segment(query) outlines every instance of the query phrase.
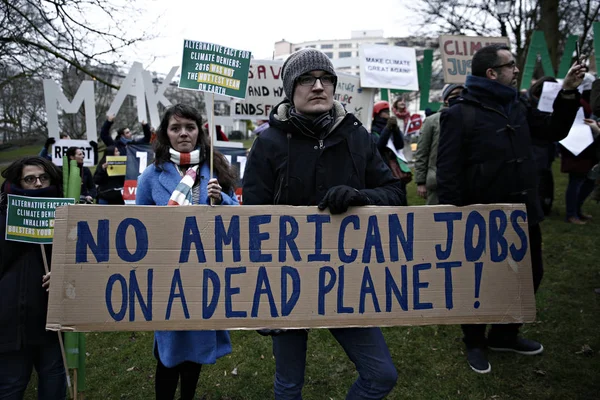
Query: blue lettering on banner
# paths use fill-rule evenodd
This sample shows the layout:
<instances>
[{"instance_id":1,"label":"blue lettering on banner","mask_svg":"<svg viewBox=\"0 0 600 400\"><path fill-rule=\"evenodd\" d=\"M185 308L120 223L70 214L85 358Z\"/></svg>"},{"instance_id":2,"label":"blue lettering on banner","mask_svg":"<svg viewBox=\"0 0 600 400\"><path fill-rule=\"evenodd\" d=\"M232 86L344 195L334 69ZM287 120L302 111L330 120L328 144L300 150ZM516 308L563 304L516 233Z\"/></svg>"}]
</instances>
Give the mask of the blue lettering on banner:
<instances>
[{"instance_id":1,"label":"blue lettering on banner","mask_svg":"<svg viewBox=\"0 0 600 400\"><path fill-rule=\"evenodd\" d=\"M209 269L204 269L203 274L202 316L203 319L210 319L213 315L215 311L218 304L218 300L220 296L220 280L217 274L213 271ZM209 303L208 296L209 290L209 280L212 287L212 296Z\"/></svg>"},{"instance_id":2,"label":"blue lettering on banner","mask_svg":"<svg viewBox=\"0 0 600 400\"><path fill-rule=\"evenodd\" d=\"M130 270L129 295L129 318L130 322L135 321L135 300L137 297L145 320L150 322L152 319L152 305L153 289L152 285L153 277L153 270L151 267L147 272L147 288L146 301L143 299L136 276L136 270Z\"/></svg>"},{"instance_id":3,"label":"blue lettering on banner","mask_svg":"<svg viewBox=\"0 0 600 400\"><path fill-rule=\"evenodd\" d=\"M97 263L109 261L109 220L106 219L98 221L97 232L97 240L95 242L87 221L78 221L77 226L76 259L76 263L84 263L88 262L87 255L87 251L88 247L92 251Z\"/></svg>"},{"instance_id":4,"label":"blue lettering on banner","mask_svg":"<svg viewBox=\"0 0 600 400\"><path fill-rule=\"evenodd\" d=\"M478 211L472 211L467 218L465 230L464 251L466 260L472 262L479 260L485 252L486 242L486 220ZM476 226L478 230L477 244L473 244L474 230Z\"/></svg>"},{"instance_id":5,"label":"blue lettering on banner","mask_svg":"<svg viewBox=\"0 0 600 400\"><path fill-rule=\"evenodd\" d=\"M166 311L165 320L170 320L172 306L174 299L178 298L180 299L185 319L189 319L190 317L184 292L179 268L174 270L168 302Z\"/></svg>"},{"instance_id":6,"label":"blue lettering on banner","mask_svg":"<svg viewBox=\"0 0 600 400\"><path fill-rule=\"evenodd\" d=\"M234 311L232 307L232 299L233 295L240 293L240 287L231 287L231 279L232 275L246 274L246 267L236 267L232 268L228 267L229 268L225 268L225 287L224 291L225 301L225 313L226 318L244 318L248 315L246 311Z\"/></svg>"},{"instance_id":7,"label":"blue lettering on banner","mask_svg":"<svg viewBox=\"0 0 600 400\"><path fill-rule=\"evenodd\" d=\"M489 238L490 258L492 262L501 262L505 260L508 255L508 244L506 239L504 236L507 226L507 218L506 213L502 210L491 210L489 217Z\"/></svg>"},{"instance_id":8,"label":"blue lettering on banner","mask_svg":"<svg viewBox=\"0 0 600 400\"><path fill-rule=\"evenodd\" d=\"M349 215L342 220L340 224L338 239L338 254L340 261L347 264L352 263L356 260L358 253L357 249L351 248L349 256L345 250L345 233L348 225L352 223L355 231L360 228L360 218L356 215Z\"/></svg>"},{"instance_id":9,"label":"blue lettering on banner","mask_svg":"<svg viewBox=\"0 0 600 400\"><path fill-rule=\"evenodd\" d=\"M429 282L421 282L419 272L425 270L431 269L431 263L424 263L422 264L417 264L413 266L413 309L415 310L432 309L433 307L432 303L427 302L425 303L420 302L420 289L424 289L429 286Z\"/></svg>"},{"instance_id":10,"label":"blue lettering on banner","mask_svg":"<svg viewBox=\"0 0 600 400\"><path fill-rule=\"evenodd\" d=\"M404 233L397 214L390 214L388 218L389 237L390 255L390 261L395 262L400 261L398 249L398 241L400 241L404 255L406 261L412 261L414 258L413 252L414 246L414 213L407 213L407 234Z\"/></svg>"},{"instance_id":11,"label":"blue lettering on banner","mask_svg":"<svg viewBox=\"0 0 600 400\"><path fill-rule=\"evenodd\" d=\"M196 217L192 216L188 216L185 220L182 236L182 242L179 263L187 263L189 259L189 255L192 243L196 248L198 263L205 263L206 259L199 229L197 224Z\"/></svg>"},{"instance_id":12,"label":"blue lettering on banner","mask_svg":"<svg viewBox=\"0 0 600 400\"><path fill-rule=\"evenodd\" d=\"M214 230L215 238L215 254L216 262L223 262L223 245L232 245L233 261L236 262L241 262L240 229L240 218L236 215L232 216L230 222L229 227L226 231L223 220L222 215L217 215L215 218L215 226Z\"/></svg>"},{"instance_id":13,"label":"blue lettering on banner","mask_svg":"<svg viewBox=\"0 0 600 400\"><path fill-rule=\"evenodd\" d=\"M267 295L267 299L269 303L270 309L270 313L272 318L278 317L277 308L275 304L275 300L272 292L266 269L263 265L258 270L258 272L254 294L253 303L251 314L251 317L254 318L258 317L258 314L261 297L263 294Z\"/></svg>"},{"instance_id":14,"label":"blue lettering on banner","mask_svg":"<svg viewBox=\"0 0 600 400\"><path fill-rule=\"evenodd\" d=\"M451 254L452 250L454 235L454 221L458 221L462 219L462 212L443 212L439 213L434 213L434 220L437 222L446 222L446 231L447 233L446 246L444 250L440 244L435 245L436 256L438 260L445 260L449 258Z\"/></svg>"},{"instance_id":15,"label":"blue lettering on banner","mask_svg":"<svg viewBox=\"0 0 600 400\"><path fill-rule=\"evenodd\" d=\"M271 215L258 215L249 217L249 253L250 261L254 263L268 263L272 261L272 256L269 254L262 254L262 241L268 240L270 236L269 232L260 232L260 225L271 223Z\"/></svg>"},{"instance_id":16,"label":"blue lettering on banner","mask_svg":"<svg viewBox=\"0 0 600 400\"><path fill-rule=\"evenodd\" d=\"M139 219L131 218L125 218L118 226L116 234L116 245L117 253L122 260L126 262L139 262L146 256L148 249L148 235L146 227ZM131 226L134 228L136 240L136 248L134 253L130 253L128 249L126 240L127 230Z\"/></svg>"},{"instance_id":17,"label":"blue lettering on banner","mask_svg":"<svg viewBox=\"0 0 600 400\"><path fill-rule=\"evenodd\" d=\"M311 215L307 215L307 223L315 223L315 253L308 255L308 262L314 262L318 261L325 262L330 262L330 254L326 254L322 253L322 242L323 236L322 227L324 223L330 223L331 218L329 214L315 214Z\"/></svg>"},{"instance_id":18,"label":"blue lettering on banner","mask_svg":"<svg viewBox=\"0 0 600 400\"><path fill-rule=\"evenodd\" d=\"M127 283L125 278L120 274L114 274L110 276L106 286L105 295L105 301L107 309L110 315L115 321L119 321L123 320L126 314L127 308ZM114 285L117 280L121 285L121 306L119 312L115 312L112 301L112 293Z\"/></svg>"},{"instance_id":19,"label":"blue lettering on banner","mask_svg":"<svg viewBox=\"0 0 600 400\"><path fill-rule=\"evenodd\" d=\"M374 309L377 313L381 312L378 299L375 290L374 284L368 266L365 266L363 273L363 277L361 285L360 293L359 306L359 313L364 315L365 309L365 299L367 294L371 295L372 300Z\"/></svg>"},{"instance_id":20,"label":"blue lettering on banner","mask_svg":"<svg viewBox=\"0 0 600 400\"><path fill-rule=\"evenodd\" d=\"M385 278L386 300L386 312L392 312L392 293L403 311L407 311L408 310L407 269L407 265L401 265L400 269L401 277L401 291L399 289L389 268L390 267L385 267Z\"/></svg>"},{"instance_id":21,"label":"blue lettering on banner","mask_svg":"<svg viewBox=\"0 0 600 400\"><path fill-rule=\"evenodd\" d=\"M296 304L300 296L301 290L301 281L299 273L297 269L290 266L283 266L281 269L281 316L289 316ZM288 277L292 279L292 293L288 299Z\"/></svg>"},{"instance_id":22,"label":"blue lettering on banner","mask_svg":"<svg viewBox=\"0 0 600 400\"><path fill-rule=\"evenodd\" d=\"M338 276L337 299L337 313L340 314L346 314L344 313L350 314L354 313L354 307L348 307L344 306L344 300L345 278L345 268L342 264L342 266L338 267Z\"/></svg>"},{"instance_id":23,"label":"blue lettering on banner","mask_svg":"<svg viewBox=\"0 0 600 400\"><path fill-rule=\"evenodd\" d=\"M525 222L527 221L527 215L525 211L521 210L514 210L511 214L510 218L512 227L521 241L521 247L517 248L513 242L510 247L511 256L514 261L519 262L524 259L527 252L528 246L527 237L525 232L520 225L518 220L521 219Z\"/></svg>"},{"instance_id":24,"label":"blue lettering on banner","mask_svg":"<svg viewBox=\"0 0 600 400\"><path fill-rule=\"evenodd\" d=\"M318 315L325 315L325 295L331 291L335 285L336 279L336 275L335 271L332 267L328 266L324 266L319 269L319 274L318 297ZM326 284L326 275L329 275L329 279Z\"/></svg>"},{"instance_id":25,"label":"blue lettering on banner","mask_svg":"<svg viewBox=\"0 0 600 400\"><path fill-rule=\"evenodd\" d=\"M362 262L365 264L369 264L371 261L371 252L373 247L375 248L376 258L378 263L383 263L385 260L382 246L381 239L380 231L378 225L378 220L376 215L373 215L368 218L368 222L367 231L364 244Z\"/></svg>"},{"instance_id":26,"label":"blue lettering on banner","mask_svg":"<svg viewBox=\"0 0 600 400\"><path fill-rule=\"evenodd\" d=\"M302 260L298 247L295 241L299 233L299 228L298 223L293 216L284 215L279 218L279 230L280 234L279 239L279 262L286 262L287 256L287 249L288 247L295 261L298 262ZM291 230L289 234L287 228L289 224Z\"/></svg>"},{"instance_id":27,"label":"blue lettering on banner","mask_svg":"<svg viewBox=\"0 0 600 400\"><path fill-rule=\"evenodd\" d=\"M450 311L453 307L453 289L452 272L452 268L457 268L462 266L462 263L459 261L452 262L440 262L436 264L436 269L445 269L445 298L446 308Z\"/></svg>"}]
</instances>

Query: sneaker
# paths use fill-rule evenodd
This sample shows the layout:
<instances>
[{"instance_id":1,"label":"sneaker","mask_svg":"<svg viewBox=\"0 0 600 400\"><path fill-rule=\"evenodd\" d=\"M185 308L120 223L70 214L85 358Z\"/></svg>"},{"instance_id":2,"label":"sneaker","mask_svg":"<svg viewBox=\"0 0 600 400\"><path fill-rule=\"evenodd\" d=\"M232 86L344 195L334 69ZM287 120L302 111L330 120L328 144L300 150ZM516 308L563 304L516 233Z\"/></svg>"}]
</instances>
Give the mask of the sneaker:
<instances>
[{"instance_id":1,"label":"sneaker","mask_svg":"<svg viewBox=\"0 0 600 400\"><path fill-rule=\"evenodd\" d=\"M584 221L576 217L570 217L565 221L568 223L579 225L586 225L586 221Z\"/></svg>"},{"instance_id":2,"label":"sneaker","mask_svg":"<svg viewBox=\"0 0 600 400\"><path fill-rule=\"evenodd\" d=\"M488 344L488 348L494 351L514 352L519 354L526 355L534 355L542 353L544 349L541 343L531 340L519 337L515 338L517 339L507 342L491 342Z\"/></svg>"},{"instance_id":3,"label":"sneaker","mask_svg":"<svg viewBox=\"0 0 600 400\"><path fill-rule=\"evenodd\" d=\"M589 221L593 219L593 216L589 214L580 213L578 216L580 220L585 221Z\"/></svg>"},{"instance_id":4,"label":"sneaker","mask_svg":"<svg viewBox=\"0 0 600 400\"><path fill-rule=\"evenodd\" d=\"M467 348L467 359L468 363L472 370L478 373L483 374L491 372L491 366L488 360L483 348L475 347Z\"/></svg>"}]
</instances>

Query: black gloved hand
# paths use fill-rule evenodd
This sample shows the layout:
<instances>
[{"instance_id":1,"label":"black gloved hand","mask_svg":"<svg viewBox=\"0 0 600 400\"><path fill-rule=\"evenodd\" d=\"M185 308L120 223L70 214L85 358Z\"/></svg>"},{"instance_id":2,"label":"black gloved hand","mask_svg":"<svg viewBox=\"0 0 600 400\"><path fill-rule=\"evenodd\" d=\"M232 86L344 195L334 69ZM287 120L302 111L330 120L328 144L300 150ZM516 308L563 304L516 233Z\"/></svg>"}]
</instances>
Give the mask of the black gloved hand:
<instances>
[{"instance_id":1,"label":"black gloved hand","mask_svg":"<svg viewBox=\"0 0 600 400\"><path fill-rule=\"evenodd\" d=\"M341 185L330 188L318 205L318 207L321 211L328 207L331 214L338 214L346 212L350 206L362 206L369 205L370 201L368 197L357 189L344 185Z\"/></svg>"},{"instance_id":2,"label":"black gloved hand","mask_svg":"<svg viewBox=\"0 0 600 400\"><path fill-rule=\"evenodd\" d=\"M49 137L46 141L44 145L44 148L48 151L50 146L54 144L55 144L56 141L54 137Z\"/></svg>"},{"instance_id":3,"label":"black gloved hand","mask_svg":"<svg viewBox=\"0 0 600 400\"><path fill-rule=\"evenodd\" d=\"M286 331L285 329L261 329L256 332L263 336L276 336Z\"/></svg>"},{"instance_id":4,"label":"black gloved hand","mask_svg":"<svg viewBox=\"0 0 600 400\"><path fill-rule=\"evenodd\" d=\"M98 143L94 141L89 141L90 146L97 151L98 147Z\"/></svg>"}]
</instances>

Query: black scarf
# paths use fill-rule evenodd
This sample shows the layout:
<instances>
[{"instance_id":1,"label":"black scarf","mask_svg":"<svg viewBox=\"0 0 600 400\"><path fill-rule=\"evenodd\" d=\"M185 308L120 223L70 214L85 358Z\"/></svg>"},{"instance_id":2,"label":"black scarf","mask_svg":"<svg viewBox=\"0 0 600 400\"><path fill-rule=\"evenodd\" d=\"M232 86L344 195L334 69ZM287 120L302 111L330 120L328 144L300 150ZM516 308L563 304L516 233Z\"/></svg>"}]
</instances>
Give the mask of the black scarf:
<instances>
[{"instance_id":1,"label":"black scarf","mask_svg":"<svg viewBox=\"0 0 600 400\"><path fill-rule=\"evenodd\" d=\"M38 189L24 189L18 186L14 185L7 181L2 184L0 191L0 212L5 213L7 206L7 195L10 194L31 197L48 197L53 198L62 197L62 193L56 185L52 185L46 188Z\"/></svg>"},{"instance_id":2,"label":"black scarf","mask_svg":"<svg viewBox=\"0 0 600 400\"><path fill-rule=\"evenodd\" d=\"M320 115L313 119L297 112L294 106L291 106L288 112L288 119L299 131L306 135L319 139L323 139L329 132L335 121L335 116L334 107L329 111Z\"/></svg>"}]
</instances>

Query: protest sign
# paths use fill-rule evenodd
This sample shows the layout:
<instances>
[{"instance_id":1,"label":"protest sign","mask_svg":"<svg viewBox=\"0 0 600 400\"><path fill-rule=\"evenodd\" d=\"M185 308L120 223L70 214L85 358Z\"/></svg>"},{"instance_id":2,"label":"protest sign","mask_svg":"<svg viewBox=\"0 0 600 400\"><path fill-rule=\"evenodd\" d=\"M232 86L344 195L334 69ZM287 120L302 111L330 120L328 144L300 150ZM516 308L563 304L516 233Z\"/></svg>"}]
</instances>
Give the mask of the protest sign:
<instances>
[{"instance_id":1,"label":"protest sign","mask_svg":"<svg viewBox=\"0 0 600 400\"><path fill-rule=\"evenodd\" d=\"M127 156L107 156L106 159L107 166L106 170L108 176L124 176L126 172Z\"/></svg>"},{"instance_id":2,"label":"protest sign","mask_svg":"<svg viewBox=\"0 0 600 400\"><path fill-rule=\"evenodd\" d=\"M576 156L592 144L594 140L591 129L584 121L584 112L582 106L578 111L573 124L566 138L558 142Z\"/></svg>"},{"instance_id":3,"label":"protest sign","mask_svg":"<svg viewBox=\"0 0 600 400\"><path fill-rule=\"evenodd\" d=\"M553 111L553 104L558 94L562 88L562 83L546 81L544 82L542 88L542 92L538 104L538 110L545 112L552 113Z\"/></svg>"},{"instance_id":4,"label":"protest sign","mask_svg":"<svg viewBox=\"0 0 600 400\"><path fill-rule=\"evenodd\" d=\"M355 207L340 215L331 215L314 207L271 206L218 207L204 206L169 207L75 206L58 209L53 258L53 284L50 288L47 328L82 331L185 330L337 327L477 323L520 323L533 321L535 316L531 263L529 254L527 216L524 205L443 206L419 207Z\"/></svg>"},{"instance_id":5,"label":"protest sign","mask_svg":"<svg viewBox=\"0 0 600 400\"><path fill-rule=\"evenodd\" d=\"M50 244L53 242L54 231L55 211L56 207L74 203L74 199L56 198L37 198L8 194L7 205L7 216L5 238L7 240L31 243Z\"/></svg>"},{"instance_id":6,"label":"protest sign","mask_svg":"<svg viewBox=\"0 0 600 400\"><path fill-rule=\"evenodd\" d=\"M281 74L283 61L277 60L253 60L250 64L247 91L245 99L233 99L231 106L231 116L237 119L268 120L271 110L284 99L283 84ZM355 75L336 72L338 79L334 99L340 102L345 107L347 111L353 113L366 127L370 126L371 119L370 112L372 105L374 89L365 89L360 86L360 79Z\"/></svg>"},{"instance_id":7,"label":"protest sign","mask_svg":"<svg viewBox=\"0 0 600 400\"><path fill-rule=\"evenodd\" d=\"M56 140L51 149L52 161L56 166L62 167L63 163L63 156L65 156L69 147L77 147L81 149L84 154L84 166L90 167L95 165L94 153L94 149L88 141L84 140L77 140L59 139L61 140Z\"/></svg>"},{"instance_id":8,"label":"protest sign","mask_svg":"<svg viewBox=\"0 0 600 400\"><path fill-rule=\"evenodd\" d=\"M417 70L416 53L414 48L382 45L361 45L359 50L360 58L360 83L362 87L410 90L415 91L419 90Z\"/></svg>"},{"instance_id":9,"label":"protest sign","mask_svg":"<svg viewBox=\"0 0 600 400\"><path fill-rule=\"evenodd\" d=\"M440 48L442 59L442 66L444 73L444 81L447 83L465 83L467 75L471 75L471 61L475 52L481 48L488 45L497 43L509 46L509 39L506 37L482 37L460 36L443 35L439 37Z\"/></svg>"},{"instance_id":10,"label":"protest sign","mask_svg":"<svg viewBox=\"0 0 600 400\"><path fill-rule=\"evenodd\" d=\"M179 82L179 88L209 92L232 97L245 98L251 54L247 51L233 49L215 44L188 40L184 40L183 53L181 68L181 78Z\"/></svg>"}]
</instances>

